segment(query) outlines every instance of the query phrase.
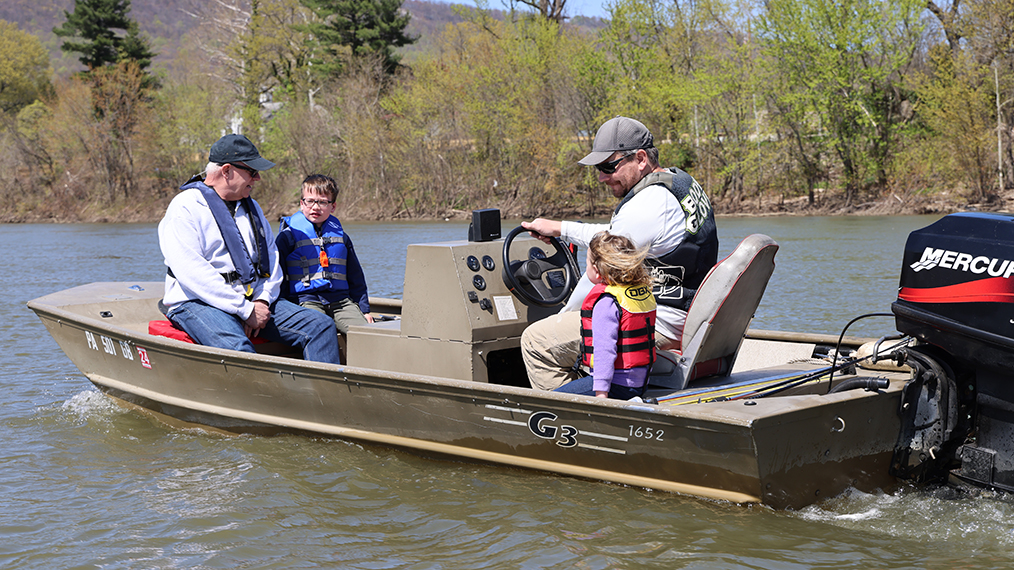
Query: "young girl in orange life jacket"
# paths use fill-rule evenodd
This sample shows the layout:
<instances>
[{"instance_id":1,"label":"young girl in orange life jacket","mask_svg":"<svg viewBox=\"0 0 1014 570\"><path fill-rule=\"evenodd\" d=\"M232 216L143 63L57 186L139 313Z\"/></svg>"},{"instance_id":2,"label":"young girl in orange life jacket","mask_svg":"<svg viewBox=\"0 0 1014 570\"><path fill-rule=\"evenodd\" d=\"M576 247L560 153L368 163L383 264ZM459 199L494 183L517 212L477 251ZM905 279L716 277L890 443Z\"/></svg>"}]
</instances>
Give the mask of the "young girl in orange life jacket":
<instances>
[{"instance_id":1,"label":"young girl in orange life jacket","mask_svg":"<svg viewBox=\"0 0 1014 570\"><path fill-rule=\"evenodd\" d=\"M651 292L651 278L643 263L647 250L639 250L624 236L600 232L590 241L587 253L586 271L589 278L595 285L586 298L581 308L582 363L592 368L592 375L573 381L558 388L557 392L587 395L605 398L628 399L641 395L644 391L649 369L654 359L654 332L656 304Z\"/></svg>"}]
</instances>

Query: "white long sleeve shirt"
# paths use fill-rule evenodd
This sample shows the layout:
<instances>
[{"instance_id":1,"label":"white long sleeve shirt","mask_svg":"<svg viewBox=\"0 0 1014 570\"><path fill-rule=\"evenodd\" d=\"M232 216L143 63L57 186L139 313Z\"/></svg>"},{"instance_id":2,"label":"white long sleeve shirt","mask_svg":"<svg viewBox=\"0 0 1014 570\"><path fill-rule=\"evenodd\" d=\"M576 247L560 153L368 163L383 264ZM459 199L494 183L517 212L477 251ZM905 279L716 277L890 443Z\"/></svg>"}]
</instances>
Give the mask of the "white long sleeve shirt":
<instances>
[{"instance_id":1,"label":"white long sleeve shirt","mask_svg":"<svg viewBox=\"0 0 1014 570\"><path fill-rule=\"evenodd\" d=\"M609 224L591 224L567 221L561 222L561 237L586 248L595 234L604 231L628 237L637 248L648 246L648 257L659 257L673 250L682 243L685 233L685 214L677 199L663 185L657 184L644 188L629 200L619 212L614 214ZM659 303L656 315L656 328L670 338L679 339L686 315L683 311ZM583 301L593 286L585 273L581 278L563 311L579 311Z\"/></svg>"},{"instance_id":2,"label":"white long sleeve shirt","mask_svg":"<svg viewBox=\"0 0 1014 570\"><path fill-rule=\"evenodd\" d=\"M260 278L252 284L253 294L249 301L245 296L246 286L238 281L229 284L221 275L237 271L214 217L202 193L194 187L176 195L158 226L159 242L166 263L176 277L166 275L164 304L168 307L190 300L197 300L246 320L253 311L253 300L263 300L270 304L278 298L282 276L271 226L254 200L254 212L246 212L241 201L236 209L235 220L248 251L253 257L256 242L250 216L258 216L264 229L271 274L269 278Z\"/></svg>"}]
</instances>

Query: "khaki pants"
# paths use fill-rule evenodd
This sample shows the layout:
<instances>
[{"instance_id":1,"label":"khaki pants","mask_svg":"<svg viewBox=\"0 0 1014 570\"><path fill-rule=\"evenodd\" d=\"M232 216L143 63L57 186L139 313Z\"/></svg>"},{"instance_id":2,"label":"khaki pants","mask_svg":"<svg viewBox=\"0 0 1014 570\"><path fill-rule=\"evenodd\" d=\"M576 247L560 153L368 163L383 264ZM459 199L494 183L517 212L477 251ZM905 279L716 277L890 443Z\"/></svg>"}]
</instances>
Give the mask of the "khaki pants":
<instances>
[{"instance_id":1,"label":"khaki pants","mask_svg":"<svg viewBox=\"0 0 1014 570\"><path fill-rule=\"evenodd\" d=\"M324 313L333 318L338 332L343 335L347 334L350 326L368 324L357 303L353 302L350 298L346 298L325 307L320 303L312 301L308 301L302 304L302 306Z\"/></svg>"},{"instance_id":2,"label":"khaki pants","mask_svg":"<svg viewBox=\"0 0 1014 570\"><path fill-rule=\"evenodd\" d=\"M348 298L344 298L337 302L326 306L318 302L308 300L300 305L325 314L332 318L338 332L338 342L342 362L348 362L347 343L346 337L350 326L369 324L357 303Z\"/></svg>"},{"instance_id":3,"label":"khaki pants","mask_svg":"<svg viewBox=\"0 0 1014 570\"><path fill-rule=\"evenodd\" d=\"M545 318L528 326L521 336L521 348L523 358L532 388L544 390L553 390L571 381L586 375L586 372L574 371L573 367L580 353L581 346L580 327L580 313L576 311L569 311ZM664 350L679 349L679 342L655 332L656 348Z\"/></svg>"}]
</instances>

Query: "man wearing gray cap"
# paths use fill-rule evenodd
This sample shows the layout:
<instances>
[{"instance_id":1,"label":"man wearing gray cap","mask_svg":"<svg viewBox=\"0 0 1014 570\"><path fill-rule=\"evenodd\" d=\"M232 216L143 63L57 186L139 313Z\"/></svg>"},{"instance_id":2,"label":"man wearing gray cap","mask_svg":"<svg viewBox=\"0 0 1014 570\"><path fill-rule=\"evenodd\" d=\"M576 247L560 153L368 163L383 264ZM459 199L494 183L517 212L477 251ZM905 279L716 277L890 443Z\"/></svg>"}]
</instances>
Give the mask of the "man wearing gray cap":
<instances>
[{"instance_id":1,"label":"man wearing gray cap","mask_svg":"<svg viewBox=\"0 0 1014 570\"><path fill-rule=\"evenodd\" d=\"M340 364L336 329L332 320L325 315L278 298L283 277L271 228L258 204L250 196L254 184L260 180L260 172L275 167L274 163L261 157L255 146L245 136L233 134L222 137L211 148L204 178L197 175L181 187L182 192L173 199L158 227L159 241L167 269L163 302L170 321L190 335L199 344L254 353L251 338L257 337L301 348L305 359Z\"/></svg>"},{"instance_id":2,"label":"man wearing gray cap","mask_svg":"<svg viewBox=\"0 0 1014 570\"><path fill-rule=\"evenodd\" d=\"M597 168L599 181L606 185L620 201L608 225L538 219L521 224L535 235L560 237L585 247L597 233L603 231L626 236L639 248L648 247L648 264L654 281L653 292L658 306L655 330L656 346L661 349L678 349L690 301L706 274L717 261L718 240L712 205L695 178L680 169L660 167L651 132L641 122L625 117L616 117L603 124L595 135L592 151L578 163ZM522 334L522 353L532 386L538 389L552 390L583 375L572 369L580 353L580 305L593 285L584 274L561 313L531 324Z\"/></svg>"}]
</instances>

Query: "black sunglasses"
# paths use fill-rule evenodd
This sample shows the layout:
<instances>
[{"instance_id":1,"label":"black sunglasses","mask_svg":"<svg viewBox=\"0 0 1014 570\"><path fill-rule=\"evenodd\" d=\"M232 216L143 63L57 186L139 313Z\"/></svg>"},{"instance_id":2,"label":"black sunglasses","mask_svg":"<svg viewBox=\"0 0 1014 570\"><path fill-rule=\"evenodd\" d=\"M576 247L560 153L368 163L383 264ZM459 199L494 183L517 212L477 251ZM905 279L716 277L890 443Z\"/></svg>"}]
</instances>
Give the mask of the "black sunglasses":
<instances>
[{"instance_id":1,"label":"black sunglasses","mask_svg":"<svg viewBox=\"0 0 1014 570\"><path fill-rule=\"evenodd\" d=\"M259 171L251 168L245 165L238 164L234 163L226 163L236 168L243 170L249 173L251 177L255 177L258 175Z\"/></svg>"},{"instance_id":2,"label":"black sunglasses","mask_svg":"<svg viewBox=\"0 0 1014 570\"><path fill-rule=\"evenodd\" d=\"M620 163L629 158L636 155L636 150L634 153L628 154L620 158L613 161L600 163L594 166L601 172L607 174L611 174L615 173Z\"/></svg>"}]
</instances>

